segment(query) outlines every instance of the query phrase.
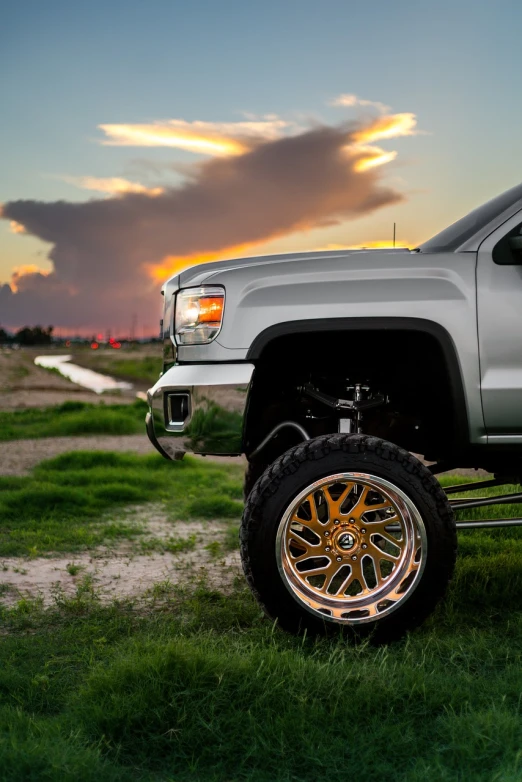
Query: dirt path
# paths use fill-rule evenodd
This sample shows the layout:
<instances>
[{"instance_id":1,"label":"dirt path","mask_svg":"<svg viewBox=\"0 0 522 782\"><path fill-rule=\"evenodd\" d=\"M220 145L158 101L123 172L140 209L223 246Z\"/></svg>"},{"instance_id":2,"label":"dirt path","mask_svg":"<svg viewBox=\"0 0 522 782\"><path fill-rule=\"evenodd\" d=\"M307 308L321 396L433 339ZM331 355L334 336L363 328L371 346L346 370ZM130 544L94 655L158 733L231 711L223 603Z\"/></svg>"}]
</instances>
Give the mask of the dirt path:
<instances>
[{"instance_id":1,"label":"dirt path","mask_svg":"<svg viewBox=\"0 0 522 782\"><path fill-rule=\"evenodd\" d=\"M175 585L192 583L201 577L210 585L221 589L229 587L240 572L239 552L234 551L225 555L212 556L207 547L209 543L222 541L229 524L215 521L187 522L169 520L161 506L150 504L127 509L124 521L146 529L146 534L133 541L124 541L113 547L100 547L90 551L34 558L11 557L0 560L0 601L5 605L12 605L22 598L29 599L41 598L46 606L56 600L74 596L78 589L87 584L103 603L116 599L147 597L148 591ZM141 553L140 546L141 541L161 541L174 536L179 539L196 538L196 548L178 553L162 552Z\"/></svg>"},{"instance_id":2,"label":"dirt path","mask_svg":"<svg viewBox=\"0 0 522 782\"><path fill-rule=\"evenodd\" d=\"M200 578L214 588L226 589L241 572L239 553L234 552L221 559L212 559L208 553L200 550L183 554L159 553L134 555L100 552L82 553L59 558L37 558L30 560L11 558L0 561L0 583L5 584L0 600L3 605L14 605L21 599L42 599L45 606L62 597L71 598L88 578L93 591L102 602L109 602L115 599L137 598L146 596L149 590L160 589L164 586L193 584ZM67 568L75 565L72 576Z\"/></svg>"}]
</instances>

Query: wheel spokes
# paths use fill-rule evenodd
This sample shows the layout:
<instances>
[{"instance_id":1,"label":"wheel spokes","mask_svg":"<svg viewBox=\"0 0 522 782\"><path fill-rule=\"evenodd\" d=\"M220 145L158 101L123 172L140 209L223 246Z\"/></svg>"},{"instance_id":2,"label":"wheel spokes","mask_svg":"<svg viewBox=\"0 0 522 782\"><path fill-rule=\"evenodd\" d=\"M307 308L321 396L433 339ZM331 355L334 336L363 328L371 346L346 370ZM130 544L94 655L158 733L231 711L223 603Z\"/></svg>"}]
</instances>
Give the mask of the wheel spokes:
<instances>
[{"instance_id":1,"label":"wheel spokes","mask_svg":"<svg viewBox=\"0 0 522 782\"><path fill-rule=\"evenodd\" d=\"M326 576L321 586L314 587L316 590L326 595L336 596L347 591L356 582L358 582L363 593L370 592L370 588L366 581L360 561L350 562L343 561L339 562L334 559L329 558L329 562L319 566L312 570L307 570L305 574L307 577L309 574L316 575L318 574ZM334 591L331 591L332 582L340 575L343 570L347 571L340 582L336 587Z\"/></svg>"},{"instance_id":2,"label":"wheel spokes","mask_svg":"<svg viewBox=\"0 0 522 782\"><path fill-rule=\"evenodd\" d=\"M349 508L343 511L342 508L350 493L356 489L358 485L354 482L348 482L340 495L337 499L333 498L329 490L323 491L329 507L329 514L330 520L342 516L348 516L356 520L360 520L365 513L386 510L393 507L393 503L387 499L382 500L382 495L378 495L381 499L381 501L368 502L368 496L371 491L375 492L371 487L363 485L361 491L356 497L354 504Z\"/></svg>"},{"instance_id":3,"label":"wheel spokes","mask_svg":"<svg viewBox=\"0 0 522 782\"><path fill-rule=\"evenodd\" d=\"M324 570L326 577L321 589L321 591L327 594L335 595L339 593L346 580L349 575L343 579L340 585L338 585L335 591L329 591L335 579L346 566L346 563L334 561L331 562Z\"/></svg>"},{"instance_id":4,"label":"wheel spokes","mask_svg":"<svg viewBox=\"0 0 522 782\"><path fill-rule=\"evenodd\" d=\"M403 513L402 499L393 500L393 487L387 484L381 488L380 480L368 475L368 482L342 475L314 484L291 510L287 518L284 544L289 568L296 589L320 612L342 618L359 618L376 615L401 598L415 579L420 566L418 533Z\"/></svg>"},{"instance_id":5,"label":"wheel spokes","mask_svg":"<svg viewBox=\"0 0 522 782\"><path fill-rule=\"evenodd\" d=\"M295 539L296 545L304 544L315 547L320 546L322 538L320 532L315 530L312 525L306 523L299 519L296 518L292 520L290 527L290 536Z\"/></svg>"},{"instance_id":6,"label":"wheel spokes","mask_svg":"<svg viewBox=\"0 0 522 782\"><path fill-rule=\"evenodd\" d=\"M370 510L370 508L366 506L366 500L370 489L368 486L364 486L361 493L358 497L354 505L350 510L350 516L354 517L355 519L359 519L363 512Z\"/></svg>"},{"instance_id":7,"label":"wheel spokes","mask_svg":"<svg viewBox=\"0 0 522 782\"><path fill-rule=\"evenodd\" d=\"M329 520L332 521L341 515L341 508L348 496L355 486L354 482L347 482L344 489L337 499L333 498L329 490L331 486L323 492L329 509Z\"/></svg>"},{"instance_id":8,"label":"wheel spokes","mask_svg":"<svg viewBox=\"0 0 522 782\"><path fill-rule=\"evenodd\" d=\"M381 548L374 542L370 541L368 544L368 548L367 550L369 554L373 558L378 557L379 559L383 559L390 562L394 564L398 562L401 556L402 551L399 554L395 555L386 550Z\"/></svg>"},{"instance_id":9,"label":"wheel spokes","mask_svg":"<svg viewBox=\"0 0 522 782\"><path fill-rule=\"evenodd\" d=\"M310 493L300 505L296 512L291 519L292 524L297 523L302 525L311 530L321 539L325 529L325 524L319 518L314 493Z\"/></svg>"},{"instance_id":10,"label":"wheel spokes","mask_svg":"<svg viewBox=\"0 0 522 782\"><path fill-rule=\"evenodd\" d=\"M391 534L391 531L386 528L392 525L396 526L398 521L397 515L388 517L384 520L374 521L364 521L365 526L368 528L368 533L372 534L377 533L381 535L386 534ZM402 527L400 530L402 536Z\"/></svg>"},{"instance_id":11,"label":"wheel spokes","mask_svg":"<svg viewBox=\"0 0 522 782\"><path fill-rule=\"evenodd\" d=\"M355 562L352 562L351 569L351 573L349 581L346 586L346 589L349 589L354 583L356 581L358 582L361 588L363 593L370 591L363 573L362 564L359 560Z\"/></svg>"}]
</instances>

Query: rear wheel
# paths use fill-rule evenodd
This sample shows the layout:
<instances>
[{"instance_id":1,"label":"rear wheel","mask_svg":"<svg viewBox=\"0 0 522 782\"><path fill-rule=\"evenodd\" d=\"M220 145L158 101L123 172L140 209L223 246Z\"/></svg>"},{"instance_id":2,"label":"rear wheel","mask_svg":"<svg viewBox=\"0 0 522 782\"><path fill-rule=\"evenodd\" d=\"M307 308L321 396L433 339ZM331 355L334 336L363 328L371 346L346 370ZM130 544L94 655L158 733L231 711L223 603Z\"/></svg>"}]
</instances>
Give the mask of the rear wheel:
<instances>
[{"instance_id":1,"label":"rear wheel","mask_svg":"<svg viewBox=\"0 0 522 782\"><path fill-rule=\"evenodd\" d=\"M242 561L247 580L267 614L290 632L310 631L316 633L343 627L352 635L363 636L371 633L376 642L391 641L422 622L442 597L453 571L456 551L456 534L453 512L439 484L426 467L408 452L386 441L362 435L326 435L289 450L265 471L248 497L241 527Z\"/></svg>"}]
</instances>

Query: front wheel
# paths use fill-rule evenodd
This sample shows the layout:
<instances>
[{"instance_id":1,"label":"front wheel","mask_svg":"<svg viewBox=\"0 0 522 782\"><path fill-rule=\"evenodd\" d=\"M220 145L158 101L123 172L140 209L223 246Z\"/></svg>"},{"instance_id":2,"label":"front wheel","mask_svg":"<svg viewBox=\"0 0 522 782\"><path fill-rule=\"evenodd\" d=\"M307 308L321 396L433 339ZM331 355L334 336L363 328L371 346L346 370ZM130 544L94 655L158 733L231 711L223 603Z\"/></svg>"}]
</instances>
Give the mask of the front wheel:
<instances>
[{"instance_id":1,"label":"front wheel","mask_svg":"<svg viewBox=\"0 0 522 782\"><path fill-rule=\"evenodd\" d=\"M266 470L247 499L241 529L241 552L244 571L253 592L267 614L288 631L320 633L344 626L352 636L370 635L378 643L394 640L423 621L442 597L453 572L456 553L456 533L453 512L440 485L426 467L412 455L391 443L369 436L336 434L319 437L288 451Z\"/></svg>"}]
</instances>

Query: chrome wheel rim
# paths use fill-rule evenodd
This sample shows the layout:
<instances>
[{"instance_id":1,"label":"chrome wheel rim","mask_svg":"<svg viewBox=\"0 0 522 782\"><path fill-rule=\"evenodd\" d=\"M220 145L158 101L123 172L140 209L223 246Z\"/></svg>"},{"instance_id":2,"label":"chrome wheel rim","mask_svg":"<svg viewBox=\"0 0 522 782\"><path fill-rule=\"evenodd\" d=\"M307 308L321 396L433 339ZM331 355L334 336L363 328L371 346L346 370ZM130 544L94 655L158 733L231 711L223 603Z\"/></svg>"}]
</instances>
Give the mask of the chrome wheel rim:
<instances>
[{"instance_id":1,"label":"chrome wheel rim","mask_svg":"<svg viewBox=\"0 0 522 782\"><path fill-rule=\"evenodd\" d=\"M286 586L294 597L310 612L327 621L344 624L359 624L374 621L393 612L409 598L418 584L425 565L427 553L426 531L421 515L412 500L399 488L385 479L367 473L349 472L327 476L309 485L287 507L280 522L276 538L276 554L279 571Z\"/></svg>"}]
</instances>

